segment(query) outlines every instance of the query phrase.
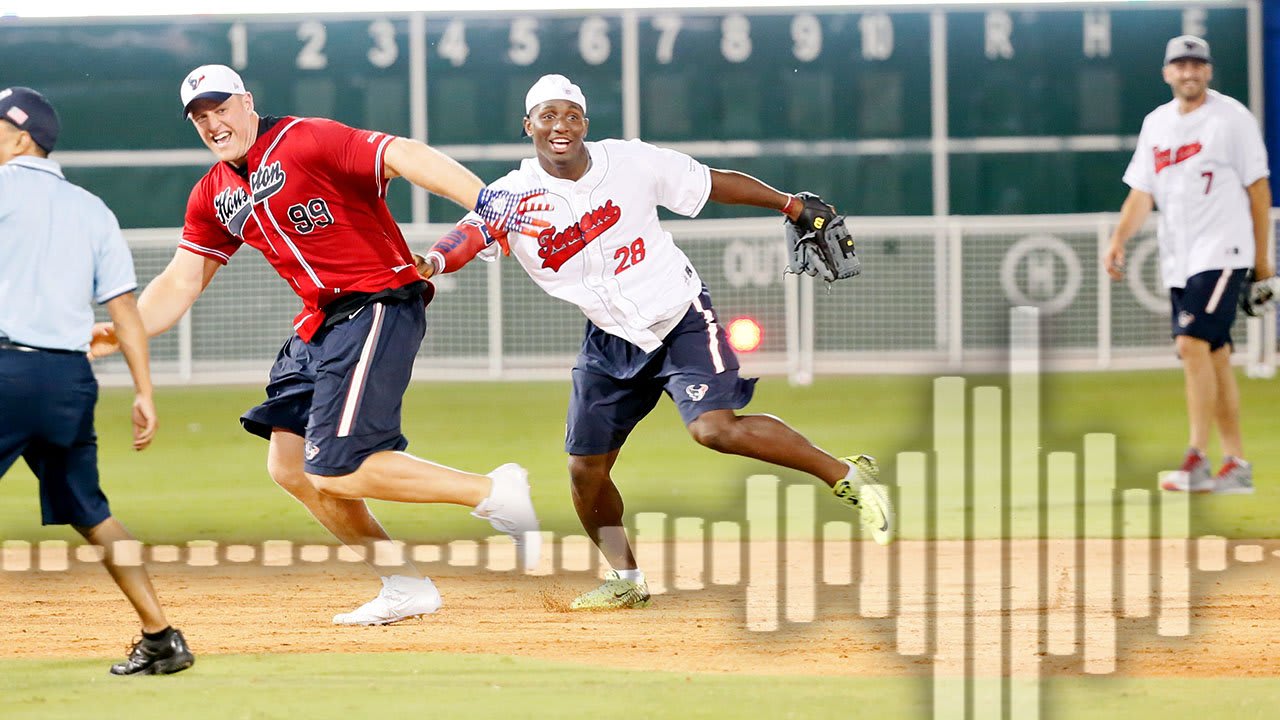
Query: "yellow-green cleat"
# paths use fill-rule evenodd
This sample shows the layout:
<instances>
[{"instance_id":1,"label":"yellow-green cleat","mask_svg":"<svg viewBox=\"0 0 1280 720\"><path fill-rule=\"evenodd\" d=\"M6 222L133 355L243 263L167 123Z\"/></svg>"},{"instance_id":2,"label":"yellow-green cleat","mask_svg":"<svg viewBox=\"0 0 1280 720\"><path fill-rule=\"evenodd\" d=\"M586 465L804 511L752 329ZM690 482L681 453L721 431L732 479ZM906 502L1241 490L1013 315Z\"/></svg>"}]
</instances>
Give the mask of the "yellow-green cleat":
<instances>
[{"instance_id":1,"label":"yellow-green cleat","mask_svg":"<svg viewBox=\"0 0 1280 720\"><path fill-rule=\"evenodd\" d=\"M875 541L881 545L888 545L894 539L895 521L893 508L886 487L879 484L879 467L874 457L864 454L840 458L855 469L856 478L839 480L833 487L833 494L844 503L859 512L861 523L866 527Z\"/></svg>"},{"instance_id":2,"label":"yellow-green cleat","mask_svg":"<svg viewBox=\"0 0 1280 720\"><path fill-rule=\"evenodd\" d=\"M650 594L645 581L637 582L621 579L615 570L609 570L606 575L604 584L577 597L570 606L570 610L612 610L642 608L650 603Z\"/></svg>"}]
</instances>

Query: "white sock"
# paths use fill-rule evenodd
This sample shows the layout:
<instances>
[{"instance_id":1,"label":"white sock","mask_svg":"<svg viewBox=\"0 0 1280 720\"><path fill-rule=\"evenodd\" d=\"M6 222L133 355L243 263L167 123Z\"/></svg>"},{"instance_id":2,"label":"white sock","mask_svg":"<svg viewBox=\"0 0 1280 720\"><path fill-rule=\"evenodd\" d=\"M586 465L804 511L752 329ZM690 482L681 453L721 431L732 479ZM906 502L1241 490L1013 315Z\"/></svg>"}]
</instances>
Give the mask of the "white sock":
<instances>
[{"instance_id":1,"label":"white sock","mask_svg":"<svg viewBox=\"0 0 1280 720\"><path fill-rule=\"evenodd\" d=\"M615 570L620 579L637 583L644 583L644 572L637 568L635 569L625 569Z\"/></svg>"},{"instance_id":2,"label":"white sock","mask_svg":"<svg viewBox=\"0 0 1280 720\"><path fill-rule=\"evenodd\" d=\"M845 461L845 463L848 467L848 471L844 479L854 482L859 481L859 476L856 468L853 463Z\"/></svg>"}]
</instances>

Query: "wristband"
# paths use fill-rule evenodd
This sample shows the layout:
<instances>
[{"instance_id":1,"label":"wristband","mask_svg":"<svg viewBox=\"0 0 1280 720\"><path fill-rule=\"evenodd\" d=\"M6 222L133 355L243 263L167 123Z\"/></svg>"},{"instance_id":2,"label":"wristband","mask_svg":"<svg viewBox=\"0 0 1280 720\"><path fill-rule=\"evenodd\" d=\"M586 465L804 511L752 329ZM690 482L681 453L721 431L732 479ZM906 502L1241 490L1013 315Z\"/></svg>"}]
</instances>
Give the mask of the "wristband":
<instances>
[{"instance_id":1,"label":"wristband","mask_svg":"<svg viewBox=\"0 0 1280 720\"><path fill-rule=\"evenodd\" d=\"M793 195L788 195L788 201L781 210L782 214L783 214L789 217L793 208L793 204L797 202L798 199Z\"/></svg>"}]
</instances>

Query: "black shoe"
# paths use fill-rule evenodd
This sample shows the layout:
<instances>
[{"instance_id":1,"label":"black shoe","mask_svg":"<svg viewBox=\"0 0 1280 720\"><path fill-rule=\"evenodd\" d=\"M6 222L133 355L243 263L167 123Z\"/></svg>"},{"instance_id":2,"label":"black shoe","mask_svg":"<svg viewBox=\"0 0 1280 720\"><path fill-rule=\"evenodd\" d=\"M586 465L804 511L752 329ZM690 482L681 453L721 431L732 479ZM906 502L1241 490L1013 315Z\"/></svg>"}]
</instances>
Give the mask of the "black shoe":
<instances>
[{"instance_id":1,"label":"black shoe","mask_svg":"<svg viewBox=\"0 0 1280 720\"><path fill-rule=\"evenodd\" d=\"M129 655L123 663L114 664L109 671L114 675L141 675L170 674L182 671L192 666L195 660L180 630L170 628L168 632L159 639L153 640L143 637L134 644Z\"/></svg>"}]
</instances>

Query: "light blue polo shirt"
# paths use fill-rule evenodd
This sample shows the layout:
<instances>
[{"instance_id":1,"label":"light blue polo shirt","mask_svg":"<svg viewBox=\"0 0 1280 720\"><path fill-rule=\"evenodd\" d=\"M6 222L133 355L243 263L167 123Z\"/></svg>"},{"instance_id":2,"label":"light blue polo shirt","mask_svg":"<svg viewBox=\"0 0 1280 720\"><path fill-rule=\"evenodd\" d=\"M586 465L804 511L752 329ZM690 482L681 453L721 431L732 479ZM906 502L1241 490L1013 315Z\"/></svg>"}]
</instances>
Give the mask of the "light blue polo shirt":
<instances>
[{"instance_id":1,"label":"light blue polo shirt","mask_svg":"<svg viewBox=\"0 0 1280 720\"><path fill-rule=\"evenodd\" d=\"M56 160L21 155L0 166L0 334L19 344L62 350L87 350L94 320L91 302L104 303L137 287L132 257L114 214L98 197L66 180Z\"/></svg>"}]
</instances>

